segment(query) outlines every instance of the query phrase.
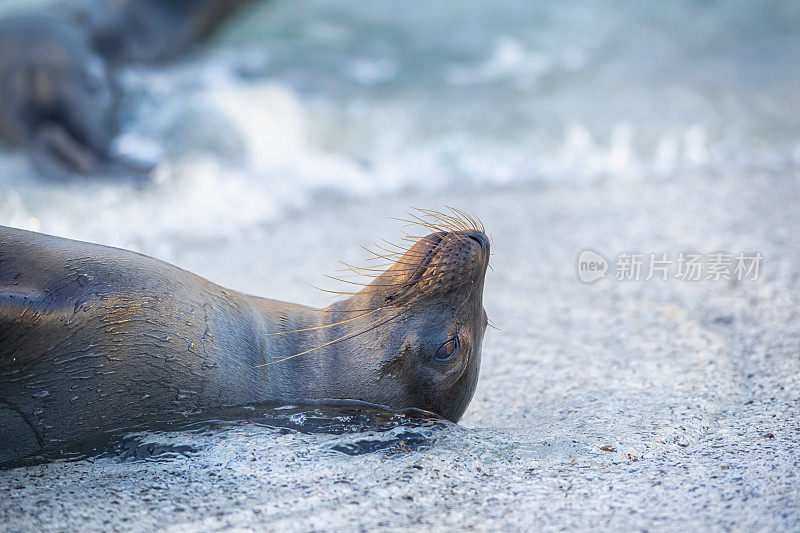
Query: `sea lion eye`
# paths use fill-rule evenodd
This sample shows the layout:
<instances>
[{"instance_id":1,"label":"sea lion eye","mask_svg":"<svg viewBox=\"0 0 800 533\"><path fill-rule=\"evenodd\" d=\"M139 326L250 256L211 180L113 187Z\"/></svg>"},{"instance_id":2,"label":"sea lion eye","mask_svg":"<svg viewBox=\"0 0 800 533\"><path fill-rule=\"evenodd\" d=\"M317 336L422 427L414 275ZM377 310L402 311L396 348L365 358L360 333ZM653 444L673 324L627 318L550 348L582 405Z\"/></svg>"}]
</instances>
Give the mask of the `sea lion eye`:
<instances>
[{"instance_id":1,"label":"sea lion eye","mask_svg":"<svg viewBox=\"0 0 800 533\"><path fill-rule=\"evenodd\" d=\"M451 358L457 353L459 345L458 338L456 335L446 342L439 347L435 355L435 359L443 361Z\"/></svg>"}]
</instances>

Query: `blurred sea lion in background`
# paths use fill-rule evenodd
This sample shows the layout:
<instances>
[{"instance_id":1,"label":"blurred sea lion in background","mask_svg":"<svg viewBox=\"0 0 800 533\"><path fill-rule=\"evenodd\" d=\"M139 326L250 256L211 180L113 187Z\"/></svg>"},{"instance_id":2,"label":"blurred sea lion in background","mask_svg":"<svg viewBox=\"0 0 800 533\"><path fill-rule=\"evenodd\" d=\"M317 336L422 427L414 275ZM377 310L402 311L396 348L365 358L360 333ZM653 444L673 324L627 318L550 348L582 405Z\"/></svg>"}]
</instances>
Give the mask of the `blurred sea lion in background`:
<instances>
[{"instance_id":1,"label":"blurred sea lion in background","mask_svg":"<svg viewBox=\"0 0 800 533\"><path fill-rule=\"evenodd\" d=\"M104 61L92 50L85 31L71 22L53 16L43 15L14 18L0 22L0 136L8 145L26 150L36 171L46 178L63 179L74 173L89 176L127 176L140 179L146 175L147 168L115 157L111 154L111 144L118 131L117 114L119 95Z\"/></svg>"},{"instance_id":2,"label":"blurred sea lion in background","mask_svg":"<svg viewBox=\"0 0 800 533\"><path fill-rule=\"evenodd\" d=\"M194 45L206 39L232 14L240 7L251 0L87 0L75 8L74 18L88 33L92 46L105 60L115 64L134 63L155 63L174 59L186 52Z\"/></svg>"},{"instance_id":3,"label":"blurred sea lion in background","mask_svg":"<svg viewBox=\"0 0 800 533\"><path fill-rule=\"evenodd\" d=\"M251 0L88 0L80 4L59 6L49 13L12 16L0 22L0 139L9 146L26 149L37 172L48 179L62 179L75 175L143 179L149 171L148 166L114 154L112 144L119 131L118 114L120 92L114 77L116 67L134 63L153 63L173 59L210 35L237 8Z\"/></svg>"}]
</instances>

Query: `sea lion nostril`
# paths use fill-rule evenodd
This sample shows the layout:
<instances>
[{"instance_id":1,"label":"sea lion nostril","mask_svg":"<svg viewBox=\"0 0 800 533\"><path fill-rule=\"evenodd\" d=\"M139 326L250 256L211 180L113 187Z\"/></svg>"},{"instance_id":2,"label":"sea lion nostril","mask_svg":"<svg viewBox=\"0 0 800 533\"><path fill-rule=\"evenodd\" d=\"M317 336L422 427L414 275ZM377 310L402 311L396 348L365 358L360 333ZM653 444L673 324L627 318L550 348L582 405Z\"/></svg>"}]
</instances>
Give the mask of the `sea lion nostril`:
<instances>
[{"instance_id":1,"label":"sea lion nostril","mask_svg":"<svg viewBox=\"0 0 800 533\"><path fill-rule=\"evenodd\" d=\"M482 250L485 250L488 243L486 238L482 235L478 234L469 234L468 237L473 240L479 244Z\"/></svg>"}]
</instances>

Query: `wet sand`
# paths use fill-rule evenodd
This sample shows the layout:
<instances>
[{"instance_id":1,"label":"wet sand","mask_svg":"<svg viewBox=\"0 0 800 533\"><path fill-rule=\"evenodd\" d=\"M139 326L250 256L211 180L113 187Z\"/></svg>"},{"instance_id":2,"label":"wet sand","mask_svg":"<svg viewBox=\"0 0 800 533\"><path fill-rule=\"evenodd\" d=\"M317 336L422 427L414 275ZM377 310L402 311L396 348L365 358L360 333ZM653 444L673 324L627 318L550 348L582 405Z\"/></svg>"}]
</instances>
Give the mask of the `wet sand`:
<instances>
[{"instance_id":1,"label":"wet sand","mask_svg":"<svg viewBox=\"0 0 800 533\"><path fill-rule=\"evenodd\" d=\"M330 255L354 262L366 256L359 247L377 235L398 237L389 217L401 215L409 206L436 207L449 203L478 213L492 236L493 254L484 304L495 328L487 331L479 389L461 424L443 429L432 447L417 451L349 456L329 452L330 437L242 430L214 443L195 456L163 462L82 461L0 471L0 531L35 530L238 531L273 529L286 531L420 528L435 531L469 527L493 530L615 529L686 530L796 530L800 525L800 327L800 176L795 168L751 175L579 187L468 192L434 197L408 196L371 202L330 202L232 241L200 241L175 247L166 259L221 284L252 293L321 305L331 301L307 284L329 286L323 276L337 268ZM762 273L758 281L616 281L613 271L595 285L582 284L575 275L578 252L589 247L612 259L617 253L762 252Z\"/></svg>"}]
</instances>

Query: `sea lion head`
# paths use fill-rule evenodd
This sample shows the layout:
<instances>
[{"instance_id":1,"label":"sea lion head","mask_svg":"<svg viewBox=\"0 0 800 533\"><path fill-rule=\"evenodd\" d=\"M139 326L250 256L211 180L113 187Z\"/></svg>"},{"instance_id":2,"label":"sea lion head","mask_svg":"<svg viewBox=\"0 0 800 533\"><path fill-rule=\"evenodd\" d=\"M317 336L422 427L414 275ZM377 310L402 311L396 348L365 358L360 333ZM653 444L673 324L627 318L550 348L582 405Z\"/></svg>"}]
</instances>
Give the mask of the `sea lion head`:
<instances>
[{"instance_id":1,"label":"sea lion head","mask_svg":"<svg viewBox=\"0 0 800 533\"><path fill-rule=\"evenodd\" d=\"M452 215L425 212L438 223L424 221L423 226L433 231L417 240L408 248L380 256L394 262L362 290L332 308L332 319L339 321L351 316L346 328L354 335L347 340L347 349L355 351L374 382L368 384L372 398L363 393L363 399L397 408L418 408L458 422L472 397L477 383L481 356L481 347L488 320L483 304L484 279L490 256L490 244L482 225L474 217L455 210ZM353 379L364 379L364 375L356 373Z\"/></svg>"}]
</instances>

